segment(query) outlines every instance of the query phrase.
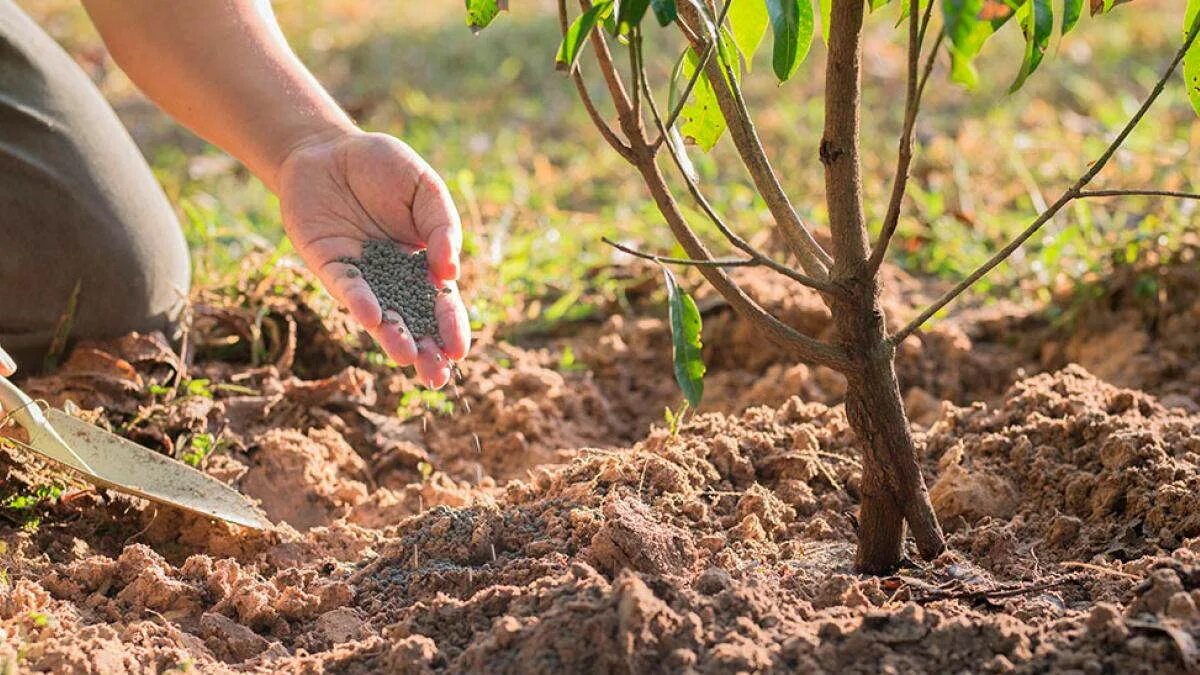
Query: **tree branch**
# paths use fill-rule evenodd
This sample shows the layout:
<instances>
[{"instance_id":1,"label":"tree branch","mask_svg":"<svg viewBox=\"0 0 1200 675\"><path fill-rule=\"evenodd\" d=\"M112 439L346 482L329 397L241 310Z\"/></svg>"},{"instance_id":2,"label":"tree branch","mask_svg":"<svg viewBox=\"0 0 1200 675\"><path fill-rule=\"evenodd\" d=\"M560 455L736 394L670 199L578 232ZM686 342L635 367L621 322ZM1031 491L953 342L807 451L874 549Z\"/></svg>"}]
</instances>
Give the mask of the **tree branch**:
<instances>
[{"instance_id":1,"label":"tree branch","mask_svg":"<svg viewBox=\"0 0 1200 675\"><path fill-rule=\"evenodd\" d=\"M668 142L666 146L671 157L683 178L691 196L721 233L737 248L748 254L755 263L769 268L800 283L805 286L824 293L833 293L837 290L826 281L813 278L773 259L759 250L732 230L703 194L695 180L690 176L678 149L673 143ZM643 90L643 96L660 133L660 138L664 138L669 131L659 112L649 85L642 55L642 37L639 31L631 40L630 49L633 54L635 85Z\"/></svg>"},{"instance_id":2,"label":"tree branch","mask_svg":"<svg viewBox=\"0 0 1200 675\"><path fill-rule=\"evenodd\" d=\"M602 31L597 28L592 31L590 37L600 70L608 88L615 107L621 127L627 138L631 147L640 142L644 142L644 136L640 119L635 116L632 103L616 68ZM580 0L581 7L585 12L592 7L591 0Z\"/></svg>"},{"instance_id":3,"label":"tree branch","mask_svg":"<svg viewBox=\"0 0 1200 675\"><path fill-rule=\"evenodd\" d=\"M577 62L572 68L570 75L586 111L594 125L608 144L628 161L632 161L632 150L616 133L603 118L588 92ZM558 4L561 30L564 39L569 28L569 18L566 6L566 0L559 0Z\"/></svg>"},{"instance_id":4,"label":"tree branch","mask_svg":"<svg viewBox=\"0 0 1200 675\"><path fill-rule=\"evenodd\" d=\"M1078 198L1123 197L1135 196L1162 197L1190 200L1200 200L1200 194L1177 191L1146 189L1107 189L1103 190L1083 190L1079 192Z\"/></svg>"},{"instance_id":5,"label":"tree branch","mask_svg":"<svg viewBox=\"0 0 1200 675\"><path fill-rule=\"evenodd\" d=\"M1065 206L1073 200L1086 196L1123 196L1111 193L1119 191L1085 191L1084 189L1107 164L1147 113L1163 91L1167 83L1200 33L1200 16L1197 16L1189 30L1186 39L1141 106L1091 166L1050 206L1013 240L953 288L945 293L889 339L895 345L903 341L930 318L1007 258ZM1132 191L1124 194L1150 194L1156 191ZM1163 196L1182 196L1181 193L1170 193Z\"/></svg>"},{"instance_id":6,"label":"tree branch","mask_svg":"<svg viewBox=\"0 0 1200 675\"><path fill-rule=\"evenodd\" d=\"M697 268L718 293L726 299L738 314L753 324L768 340L796 357L809 362L842 371L850 367L849 360L842 349L806 335L785 324L765 310L751 298L719 267L705 265ZM635 148L635 152L643 151L636 165L655 201L677 240L692 259L709 260L713 257L688 225L668 187L664 177L647 148Z\"/></svg>"},{"instance_id":7,"label":"tree branch","mask_svg":"<svg viewBox=\"0 0 1200 675\"><path fill-rule=\"evenodd\" d=\"M747 170L758 191L763 198L789 248L796 256L802 267L810 276L820 279L826 276L832 259L816 240L791 203L766 155L737 82L727 64L722 65L719 58L710 58L704 66L703 71L713 87L719 107L729 127L730 135ZM700 14L701 9L690 3L678 3L679 16L702 28L710 20ZM679 24L686 34L691 33L692 49L698 52L707 47L681 19ZM707 40L714 43L719 36L713 31L703 30Z\"/></svg>"},{"instance_id":8,"label":"tree branch","mask_svg":"<svg viewBox=\"0 0 1200 675\"><path fill-rule=\"evenodd\" d=\"M863 206L859 134L861 91L861 30L864 9L858 0L835 1L829 20L831 28L825 80L825 122L818 155L824 167L825 191L835 261L832 274L835 278L848 280L871 279L863 272L870 253ZM839 39L834 39L835 28Z\"/></svg>"},{"instance_id":9,"label":"tree branch","mask_svg":"<svg viewBox=\"0 0 1200 675\"><path fill-rule=\"evenodd\" d=\"M688 266L745 267L759 266L760 262L751 258L729 258L699 259L670 257L642 252L614 241L606 237L601 237L602 241L616 249L635 257L652 261L657 263Z\"/></svg>"},{"instance_id":10,"label":"tree branch","mask_svg":"<svg viewBox=\"0 0 1200 675\"><path fill-rule=\"evenodd\" d=\"M908 74L905 115L890 199L879 238L869 258L868 269L871 275L877 274L897 228L901 209L907 188L913 154L912 149L914 130L925 85L934 66L945 33L940 32L927 58L923 72L918 71L924 36L930 20L934 0L927 0L924 17L918 27L917 11L910 10L909 23ZM915 4L921 0L911 0Z\"/></svg>"}]
</instances>

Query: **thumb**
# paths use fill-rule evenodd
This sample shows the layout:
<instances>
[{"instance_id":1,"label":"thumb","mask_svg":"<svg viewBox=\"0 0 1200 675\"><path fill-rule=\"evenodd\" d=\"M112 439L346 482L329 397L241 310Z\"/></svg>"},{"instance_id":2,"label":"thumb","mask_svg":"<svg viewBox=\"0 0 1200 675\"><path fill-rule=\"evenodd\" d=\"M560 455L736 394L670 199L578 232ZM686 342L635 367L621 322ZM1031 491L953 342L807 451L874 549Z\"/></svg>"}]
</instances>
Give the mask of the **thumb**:
<instances>
[{"instance_id":1,"label":"thumb","mask_svg":"<svg viewBox=\"0 0 1200 675\"><path fill-rule=\"evenodd\" d=\"M16 372L17 365L10 355L0 346L0 376L9 376Z\"/></svg>"}]
</instances>

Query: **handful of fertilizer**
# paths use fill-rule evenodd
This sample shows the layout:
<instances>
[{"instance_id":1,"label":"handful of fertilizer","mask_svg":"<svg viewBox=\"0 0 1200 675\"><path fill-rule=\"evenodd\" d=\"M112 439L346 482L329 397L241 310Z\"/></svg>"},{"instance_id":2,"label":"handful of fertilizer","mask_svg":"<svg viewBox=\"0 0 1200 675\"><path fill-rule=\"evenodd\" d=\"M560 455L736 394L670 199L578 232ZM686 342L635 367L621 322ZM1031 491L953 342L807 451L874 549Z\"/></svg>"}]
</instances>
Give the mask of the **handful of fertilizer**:
<instances>
[{"instance_id":1,"label":"handful of fertilizer","mask_svg":"<svg viewBox=\"0 0 1200 675\"><path fill-rule=\"evenodd\" d=\"M361 275L380 303L386 323L398 323L401 319L415 340L430 336L441 348L445 346L439 331L435 311L435 303L438 295L451 292L449 288L438 289L430 280L426 250L420 250L409 254L392 241L372 240L365 242L361 258L342 258L338 260L353 267L347 273L352 276Z\"/></svg>"}]
</instances>

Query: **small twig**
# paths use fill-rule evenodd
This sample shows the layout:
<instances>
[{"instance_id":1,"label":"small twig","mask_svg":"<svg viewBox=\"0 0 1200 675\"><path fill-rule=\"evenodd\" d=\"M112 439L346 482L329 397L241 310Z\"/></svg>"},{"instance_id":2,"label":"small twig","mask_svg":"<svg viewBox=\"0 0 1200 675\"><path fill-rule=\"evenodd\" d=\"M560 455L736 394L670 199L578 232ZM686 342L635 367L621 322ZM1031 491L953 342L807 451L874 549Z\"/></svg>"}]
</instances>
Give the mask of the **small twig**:
<instances>
[{"instance_id":1,"label":"small twig","mask_svg":"<svg viewBox=\"0 0 1200 675\"><path fill-rule=\"evenodd\" d=\"M955 591L933 590L918 598L917 602L925 602L960 599L995 599L1013 597L1055 588L1080 579L1080 574L1070 574L1050 581L1012 586L987 589L978 588Z\"/></svg>"},{"instance_id":2,"label":"small twig","mask_svg":"<svg viewBox=\"0 0 1200 675\"><path fill-rule=\"evenodd\" d=\"M665 264L691 266L744 267L757 266L761 264L759 261L749 258L697 259L668 257L642 252L616 242L606 237L600 237L603 242L621 251L633 256L658 263Z\"/></svg>"},{"instance_id":3,"label":"small twig","mask_svg":"<svg viewBox=\"0 0 1200 675\"><path fill-rule=\"evenodd\" d=\"M941 46L944 32L940 32L927 58L923 72L918 70L926 30L929 24L934 0L927 0L926 10L923 18L919 23L917 5L910 10L909 26L908 73L904 124L899 145L897 164L892 185L892 190L880 236L868 260L868 270L871 275L877 274L897 228L902 204L906 194L913 154L912 147L916 120L919 113L923 92ZM921 0L912 0L915 4Z\"/></svg>"},{"instance_id":4,"label":"small twig","mask_svg":"<svg viewBox=\"0 0 1200 675\"><path fill-rule=\"evenodd\" d=\"M1200 194L1177 191L1145 189L1107 189L1103 190L1083 190L1079 192L1078 198L1123 197L1135 196L1162 197L1189 200L1200 200Z\"/></svg>"},{"instance_id":5,"label":"small twig","mask_svg":"<svg viewBox=\"0 0 1200 675\"><path fill-rule=\"evenodd\" d=\"M578 95L594 125L609 145L628 161L632 161L632 150L616 133L603 118L591 97L584 82L578 62L572 68L570 76L577 90ZM561 29L564 38L569 28L566 0L559 0L559 12Z\"/></svg>"},{"instance_id":6,"label":"small twig","mask_svg":"<svg viewBox=\"0 0 1200 675\"><path fill-rule=\"evenodd\" d=\"M1084 189L1108 163L1159 97L1180 63L1200 33L1200 15L1198 15L1191 26L1184 42L1141 106L1091 166L1048 208L1039 215L1026 229L953 288L945 293L889 339L895 345L901 342L914 332L931 317L1006 259L1070 202L1085 194Z\"/></svg>"},{"instance_id":7,"label":"small twig","mask_svg":"<svg viewBox=\"0 0 1200 675\"><path fill-rule=\"evenodd\" d=\"M1077 561L1067 561L1059 563L1061 567L1085 569L1126 579L1133 581L1140 581L1141 577L1127 572L1089 563Z\"/></svg>"}]
</instances>

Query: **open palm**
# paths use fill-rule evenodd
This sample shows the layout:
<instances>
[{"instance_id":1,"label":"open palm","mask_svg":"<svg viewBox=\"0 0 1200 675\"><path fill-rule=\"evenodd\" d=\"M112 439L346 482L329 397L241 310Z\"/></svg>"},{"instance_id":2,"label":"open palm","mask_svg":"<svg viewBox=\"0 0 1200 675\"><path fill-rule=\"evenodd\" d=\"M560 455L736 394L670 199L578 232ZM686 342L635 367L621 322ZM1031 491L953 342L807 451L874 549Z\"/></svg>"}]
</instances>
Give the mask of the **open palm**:
<instances>
[{"instance_id":1,"label":"open palm","mask_svg":"<svg viewBox=\"0 0 1200 675\"><path fill-rule=\"evenodd\" d=\"M286 232L303 260L330 292L377 341L392 359L402 365L414 364L423 381L431 387L441 387L450 379L450 361L462 358L469 347L470 333L466 310L454 282L458 275L462 236L460 223L446 186L428 164L404 143L388 135L356 132L296 149L281 168L278 190ZM436 287L449 287L452 292L438 296L435 311L443 347L427 336L416 342L398 315L385 316L376 297L360 274L347 273L352 267L339 259L360 257L365 241L390 240L410 250L427 249L431 281Z\"/></svg>"}]
</instances>

